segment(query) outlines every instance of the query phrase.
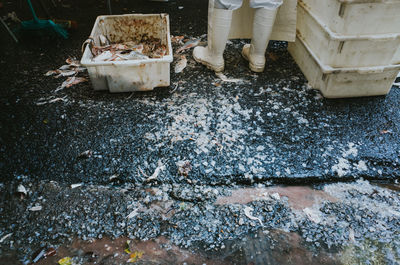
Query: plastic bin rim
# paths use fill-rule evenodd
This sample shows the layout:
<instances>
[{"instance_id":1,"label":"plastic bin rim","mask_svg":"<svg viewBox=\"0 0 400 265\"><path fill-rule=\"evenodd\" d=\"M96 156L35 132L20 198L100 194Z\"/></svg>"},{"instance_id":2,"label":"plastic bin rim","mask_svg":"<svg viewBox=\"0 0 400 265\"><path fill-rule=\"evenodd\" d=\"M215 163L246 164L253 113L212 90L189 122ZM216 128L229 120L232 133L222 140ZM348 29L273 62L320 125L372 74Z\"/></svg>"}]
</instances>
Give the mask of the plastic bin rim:
<instances>
[{"instance_id":1,"label":"plastic bin rim","mask_svg":"<svg viewBox=\"0 0 400 265\"><path fill-rule=\"evenodd\" d=\"M108 18L129 17L141 17L154 16L165 17L169 18L169 14L165 13L153 13L149 14L139 13L130 13L132 14L128 14L112 15L101 15L97 16L96 21L96 22L101 19Z\"/></svg>"},{"instance_id":2,"label":"plastic bin rim","mask_svg":"<svg viewBox=\"0 0 400 265\"><path fill-rule=\"evenodd\" d=\"M115 61L108 61L94 62L90 60L84 59L81 60L81 64L84 66L108 66L112 65L119 66L133 66L145 64L154 63L170 63L174 60L173 59L171 55L167 55L169 56L164 56L163 58L159 58L142 60L135 60ZM88 46L87 49L89 49Z\"/></svg>"},{"instance_id":3,"label":"plastic bin rim","mask_svg":"<svg viewBox=\"0 0 400 265\"><path fill-rule=\"evenodd\" d=\"M309 14L312 19L316 21L319 26L329 35L331 39L336 40L342 41L355 40L375 40L373 39L386 40L400 38L400 33L377 34L357 35L341 35L330 30L328 26L321 21L315 16L307 5L301 0L299 0L298 5L302 8Z\"/></svg>"}]
</instances>

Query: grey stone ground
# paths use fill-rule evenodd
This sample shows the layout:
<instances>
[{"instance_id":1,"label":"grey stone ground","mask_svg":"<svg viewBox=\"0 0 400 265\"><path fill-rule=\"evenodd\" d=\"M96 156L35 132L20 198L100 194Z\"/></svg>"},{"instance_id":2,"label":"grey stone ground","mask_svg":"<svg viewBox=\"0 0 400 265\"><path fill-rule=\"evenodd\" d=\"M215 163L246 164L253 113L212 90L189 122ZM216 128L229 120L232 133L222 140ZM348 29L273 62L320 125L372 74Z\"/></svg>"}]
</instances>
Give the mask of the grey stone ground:
<instances>
[{"instance_id":1,"label":"grey stone ground","mask_svg":"<svg viewBox=\"0 0 400 265\"><path fill-rule=\"evenodd\" d=\"M349 264L378 260L382 264L399 263L399 205L398 192L378 187L363 181L351 184L322 185L318 187L338 200L321 202L312 206L294 210L285 197L269 194L253 202L222 205L213 204L218 196L230 194L234 189L270 185L275 183L294 184L310 184L363 179L393 183L399 179L400 90L395 86L387 97L338 100L324 100L318 92L309 88L305 79L286 50L286 43L272 42L267 53L269 65L263 74L252 74L239 54L244 41L238 40L228 43L225 57L227 62L226 77L243 79L237 83L224 82L212 72L194 62L189 51L187 68L180 74L171 73L172 87L158 89L149 93L115 94L93 91L90 83L84 83L55 93L62 80L43 76L46 71L60 67L68 56L79 56L79 47L89 33L96 15L104 13L102 7L76 1L64 14L79 21L81 26L68 41L28 40L18 47L3 39L1 45L4 56L0 59L2 104L0 140L1 205L0 238L7 236L0 245L3 255L14 249L19 250L19 258L27 260L39 246L63 244L75 236L83 239L128 236L144 240L164 235L174 244L188 249L200 247L210 251L224 251L223 245L230 249L228 243L259 232L277 229L300 234L308 249L317 253L327 249L331 253L346 252L341 262ZM123 1L116 6L117 12L169 12L172 34L196 38L206 32L206 2L173 1L166 4L142 2L139 6ZM29 190L23 200L16 192L20 184ZM87 158L78 158L79 154L90 149L94 154ZM252 208L251 215L261 220L251 220L245 213L246 206ZM29 211L36 205L43 206L41 211ZM81 187L71 189L70 184L83 183ZM41 104L56 98L64 98L53 103ZM147 181L158 170L157 178ZM126 219L137 208L137 215ZM248 262L238 259L237 264Z\"/></svg>"},{"instance_id":2,"label":"grey stone ground","mask_svg":"<svg viewBox=\"0 0 400 265\"><path fill-rule=\"evenodd\" d=\"M290 253L300 247L289 247L290 243L283 244L274 234L274 230L284 234L296 233L301 236L300 246L313 254L307 258L291 254L292 258L301 260L301 264L320 264L321 256L326 256L324 264L398 264L400 257L399 229L400 223L400 203L398 192L363 181L322 185L316 190L303 190L296 196L296 188L282 188L276 191L274 187L261 186L250 188L245 193L241 186L219 187L203 185L162 184L143 189L131 184L118 187L91 185L84 184L75 188L61 185L55 181L34 183L28 178L22 178L19 185L25 186L27 196L17 197L14 191L19 188L11 184L1 186L2 201L1 214L8 217L1 220L2 254L7 255L10 250L18 251L19 257L27 261L32 253L44 246L57 246L70 242L76 237L86 240L100 239L104 237L118 238L125 236L145 241L156 239L162 236L171 241L164 248L170 244L193 250L204 249L210 255L215 255L215 260L230 261L226 264L292 264L289 259L279 261L280 255L272 252L274 248L285 249ZM147 252L144 262L152 256L152 252ZM75 260L79 263L81 256L76 255ZM310 199L310 203L298 202ZM126 259L117 264L125 264ZM243 255L234 256L238 252Z\"/></svg>"}]
</instances>

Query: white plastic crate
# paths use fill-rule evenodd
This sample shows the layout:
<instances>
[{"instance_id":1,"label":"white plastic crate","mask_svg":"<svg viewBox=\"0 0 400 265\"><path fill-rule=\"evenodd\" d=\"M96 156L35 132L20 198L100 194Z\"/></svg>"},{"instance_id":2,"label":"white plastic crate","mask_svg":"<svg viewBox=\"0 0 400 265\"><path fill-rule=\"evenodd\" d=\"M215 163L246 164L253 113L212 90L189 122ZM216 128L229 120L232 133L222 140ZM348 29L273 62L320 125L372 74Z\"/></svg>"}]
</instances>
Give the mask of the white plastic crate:
<instances>
[{"instance_id":1,"label":"white plastic crate","mask_svg":"<svg viewBox=\"0 0 400 265\"><path fill-rule=\"evenodd\" d=\"M320 20L330 28L335 33L346 35L366 35L375 34L400 33L400 0L302 0Z\"/></svg>"},{"instance_id":2,"label":"white plastic crate","mask_svg":"<svg viewBox=\"0 0 400 265\"><path fill-rule=\"evenodd\" d=\"M337 98L356 97L371 96L386 95L390 90L394 81L400 70L400 65L392 65L375 67L353 68L333 68L325 65L320 61L303 40L298 36L295 43L289 43L288 50L306 77L310 86L321 91L324 97L329 98Z\"/></svg>"},{"instance_id":3,"label":"white plastic crate","mask_svg":"<svg viewBox=\"0 0 400 265\"><path fill-rule=\"evenodd\" d=\"M396 52L400 45L400 33L396 34L353 36L345 36L334 33L310 11L308 7L299 1L298 10L297 27L298 33L305 41L311 49L324 64L334 67L363 67L387 65L392 63Z\"/></svg>"},{"instance_id":4,"label":"white plastic crate","mask_svg":"<svg viewBox=\"0 0 400 265\"><path fill-rule=\"evenodd\" d=\"M100 16L97 18L90 37L94 40L96 45L99 45L98 35L106 36L112 43L120 43L128 41L139 41L142 37L160 39L162 44L167 47L166 55L161 58L131 60L119 61L106 61L94 62L92 53L87 45L80 63L87 68L92 83L95 90L108 90L111 92L124 92L153 90L154 87L162 87L170 85L170 64L173 60L173 56L170 35L169 22L169 18L167 14L132 14L126 15Z\"/></svg>"},{"instance_id":5,"label":"white plastic crate","mask_svg":"<svg viewBox=\"0 0 400 265\"><path fill-rule=\"evenodd\" d=\"M393 59L392 64L400 64L400 45L399 48L397 50L396 54L395 54Z\"/></svg>"}]
</instances>

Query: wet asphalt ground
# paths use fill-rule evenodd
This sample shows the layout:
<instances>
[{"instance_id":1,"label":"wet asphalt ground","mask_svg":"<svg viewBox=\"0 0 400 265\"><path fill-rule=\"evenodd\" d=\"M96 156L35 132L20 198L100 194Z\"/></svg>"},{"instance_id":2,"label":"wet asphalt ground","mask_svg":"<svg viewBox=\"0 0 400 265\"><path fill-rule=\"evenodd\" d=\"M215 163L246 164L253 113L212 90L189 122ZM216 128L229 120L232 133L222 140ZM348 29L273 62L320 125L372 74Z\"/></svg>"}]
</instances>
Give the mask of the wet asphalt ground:
<instances>
[{"instance_id":1,"label":"wet asphalt ground","mask_svg":"<svg viewBox=\"0 0 400 265\"><path fill-rule=\"evenodd\" d=\"M64 245L78 238L84 240L127 237L148 240L165 237L170 245L190 250L202 251L226 264L285 264L274 251L274 244L294 254L293 235L299 235L300 249L311 256L298 254L291 258L307 257L303 264L320 264L380 262L386 264L399 262L399 203L398 192L363 181L349 184L318 184L361 179L395 184L399 177L400 89L396 87L385 97L332 100L323 99L318 92L309 88L304 77L286 50L287 43L273 41L267 51L268 66L262 75L250 72L240 54L244 40L229 41L225 52L226 68L224 74L230 78L242 79L239 83L224 82L212 72L194 62L190 51L186 52L188 65L181 74L171 73L171 88L156 88L154 92L113 94L93 91L89 81L55 93L55 89L66 79L43 76L47 71L59 68L69 56L80 58L80 46L89 34L97 15L106 14L106 6L93 1L62 1L63 5L54 10L59 17L77 20L79 27L68 40L20 36L23 42L16 46L2 30L0 63L1 105L0 157L1 187L1 252L6 261L11 257L27 262L35 251L43 247ZM190 38L206 34L207 1L173 1L166 3L120 1L113 4L114 13L170 13L171 34ZM309 184L336 199L323 199L297 208L290 204L291 191L272 192L267 189L261 199L218 204L218 198L246 188L265 188L275 184ZM15 11L23 19L30 19L25 6L5 2L0 14ZM73 252L76 262L83 263L81 254ZM20 184L27 190L26 194L16 193ZM120 261L107 261L113 264L127 262L124 255ZM90 157L79 156L84 151L90 151ZM299 199L311 191L301 191ZM278 240L282 232L288 240ZM31 211L34 206L41 206L41 210ZM244 238L252 243L237 243ZM70 184L83 184L73 189ZM149 264L145 254L143 264ZM106 262L99 258L96 263Z\"/></svg>"}]
</instances>

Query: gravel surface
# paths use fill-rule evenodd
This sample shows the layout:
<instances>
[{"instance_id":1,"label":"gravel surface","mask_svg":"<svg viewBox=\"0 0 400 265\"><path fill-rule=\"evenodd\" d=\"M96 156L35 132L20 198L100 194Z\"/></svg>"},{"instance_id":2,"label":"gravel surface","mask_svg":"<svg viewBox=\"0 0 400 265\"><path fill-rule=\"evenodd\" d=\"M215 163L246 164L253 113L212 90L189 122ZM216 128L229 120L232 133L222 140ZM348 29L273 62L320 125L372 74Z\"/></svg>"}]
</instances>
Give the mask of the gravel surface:
<instances>
[{"instance_id":1,"label":"gravel surface","mask_svg":"<svg viewBox=\"0 0 400 265\"><path fill-rule=\"evenodd\" d=\"M237 40L228 43L225 55L227 68L224 74L229 78L241 79L241 82L225 82L201 65L195 63L190 50L186 52L189 65L179 74L171 73L171 88L157 88L153 93L111 94L107 92L94 92L89 81L55 92L65 79L43 76L46 72L60 67L70 55L80 58L79 47L90 32L95 15L102 13L100 5L90 12L90 16L72 15L76 7L87 8L86 4L77 4L63 11L80 22L78 30L72 34L70 40L34 39L19 46L9 45L6 40L2 43L3 58L0 64L3 95L0 100L3 112L0 122L0 169L2 181L22 175L71 183L78 182L105 184L112 175L117 174L122 182L142 183L155 172L160 163L164 166L159 179L162 183L197 183L219 185L228 182L240 184L273 180L286 183L343 180L361 177L368 179L399 179L399 141L400 133L399 88L394 87L388 97L380 97L340 100L324 100L317 91L309 89L306 80L286 50L287 43L272 42L267 53L268 65L263 74L255 74L249 71L239 52L245 41ZM172 33L190 38L205 34L206 0L193 5L180 1L163 4L148 3L134 9L138 12L153 12L157 9L170 12ZM183 161L188 161L191 167L186 176L180 175L178 165ZM87 159L77 159L79 154L90 149L95 154ZM186 13L176 7L186 5ZM126 2L117 6L131 8ZM179 19L187 19L188 23L182 24ZM182 45L176 44L175 49Z\"/></svg>"},{"instance_id":2,"label":"gravel surface","mask_svg":"<svg viewBox=\"0 0 400 265\"><path fill-rule=\"evenodd\" d=\"M61 67L69 56L80 58L80 46L87 37L97 15L105 13L105 7L92 1L72 1L57 11L59 16L77 20L80 26L67 41L48 38L25 38L19 46L4 37L0 41L0 77L2 114L0 120L0 212L0 250L3 255L18 249L19 258L28 261L33 252L45 245L57 246L78 237L86 240L95 238L128 236L143 240L165 236L174 244L186 248L201 248L210 251L222 251L229 241L264 232L267 238L270 229L298 233L309 249L316 252L322 249L343 253L339 259L346 264L362 263L399 264L399 198L397 192L362 181L320 185L320 189L338 200L321 202L300 210L291 208L286 197L267 194L264 198L244 204L215 205L216 197L228 195L235 189L280 183L293 184L365 180L383 180L393 183L399 179L400 89L394 86L389 95L384 97L332 100L323 99L319 92L308 87L306 80L286 50L287 44L283 42L271 42L267 52L268 65L262 74L251 73L240 55L241 47L249 41L237 40L229 42L225 53L227 78L239 79L225 81L193 60L191 50L186 52L188 66L179 74L171 72L171 86L146 93L113 94L93 91L90 81L55 92L65 79L44 76L45 72ZM116 13L142 12L147 13L170 13L172 34L194 39L206 33L207 1L181 1L164 3L121 1L113 7ZM26 9L11 2L4 5L2 12L16 11L23 20L29 17ZM26 195L17 192L20 184L26 189Z\"/></svg>"},{"instance_id":3,"label":"gravel surface","mask_svg":"<svg viewBox=\"0 0 400 265\"><path fill-rule=\"evenodd\" d=\"M246 204L215 204L216 199L221 196L227 196L240 187L214 187L203 185L194 186L165 184L160 186L143 188L127 185L119 187L84 185L72 188L53 181L34 183L28 177L20 179L18 183L11 183L1 186L2 202L0 206L1 215L8 217L1 220L0 238L10 235L2 241L1 250L3 254L11 250L18 250L21 258L29 259L33 252L43 246L56 246L71 241L76 237L86 240L100 239L104 237L116 238L126 236L145 241L163 236L169 239L172 244L189 249L202 249L213 252L224 251L226 242L239 240L263 230L266 235L273 230L299 233L303 239L305 246L315 253L325 250L335 253L346 251L351 254L344 257L353 260L382 261L395 263L400 261L400 201L398 192L377 186L365 181L321 185L320 189L331 196L335 200L324 200L302 209L295 209L290 206L287 197L267 192L260 198ZM26 194L17 191L21 184L25 188Z\"/></svg>"}]
</instances>

